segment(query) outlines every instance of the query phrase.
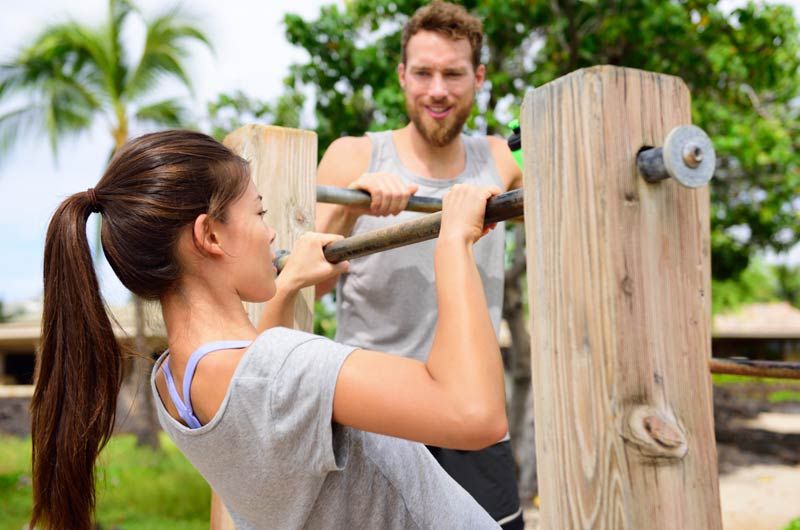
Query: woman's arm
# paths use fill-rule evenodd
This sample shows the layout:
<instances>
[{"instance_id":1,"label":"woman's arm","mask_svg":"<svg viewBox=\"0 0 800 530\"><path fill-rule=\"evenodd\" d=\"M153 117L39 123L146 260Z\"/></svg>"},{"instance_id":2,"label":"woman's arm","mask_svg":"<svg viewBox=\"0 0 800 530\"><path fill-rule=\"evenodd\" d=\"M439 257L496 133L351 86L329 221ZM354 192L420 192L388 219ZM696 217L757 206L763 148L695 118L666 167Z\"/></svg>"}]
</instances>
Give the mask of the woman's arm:
<instances>
[{"instance_id":1,"label":"woman's arm","mask_svg":"<svg viewBox=\"0 0 800 530\"><path fill-rule=\"evenodd\" d=\"M435 268L439 313L434 340L426 363L374 351L358 350L352 353L344 363L338 377L334 399L333 421L358 428L449 448L478 449L499 441L507 431L502 362L495 332L490 319L481 280L473 257L472 245L483 233L483 212L487 199L499 191L457 185L445 198L442 228L436 247Z\"/></svg>"}]
</instances>

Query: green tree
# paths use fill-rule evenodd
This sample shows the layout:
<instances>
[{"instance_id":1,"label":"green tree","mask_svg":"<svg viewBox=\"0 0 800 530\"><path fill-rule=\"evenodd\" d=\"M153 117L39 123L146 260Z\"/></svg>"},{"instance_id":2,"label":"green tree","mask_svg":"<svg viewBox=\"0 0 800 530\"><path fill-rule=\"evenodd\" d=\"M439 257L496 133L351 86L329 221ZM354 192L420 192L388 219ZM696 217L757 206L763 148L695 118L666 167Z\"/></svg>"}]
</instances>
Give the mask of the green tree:
<instances>
[{"instance_id":1,"label":"green tree","mask_svg":"<svg viewBox=\"0 0 800 530\"><path fill-rule=\"evenodd\" d=\"M791 7L750 3L729 12L722 9L718 0L611 0L535 2L524 0L480 0L461 2L484 21L485 37L484 60L489 78L468 127L487 133L507 133L503 125L516 114L527 87L539 86L576 69L598 64L613 64L680 76L692 92L694 121L711 135L718 153L718 171L712 183L712 271L718 280L737 276L746 266L751 256L762 249L785 250L800 240L800 203L800 110L796 101L800 91L800 32ZM399 58L401 29L409 14L426 2L417 0L352 0L343 7L325 6L316 20L304 20L295 14L284 17L288 41L307 50L310 60L293 66L288 83L292 92L313 95L316 105L316 127L323 148L340 135L360 135L366 130L398 127L406 123L403 100L394 72Z\"/></svg>"},{"instance_id":2,"label":"green tree","mask_svg":"<svg viewBox=\"0 0 800 530\"><path fill-rule=\"evenodd\" d=\"M127 0L109 0L108 20L100 28L94 28L74 20L46 27L10 61L0 64L0 102L22 100L18 107L0 116L0 150L8 152L24 134L44 133L48 136L53 153L57 154L59 141L66 137L87 131L96 120L102 120L108 125L113 141L113 154L128 138L133 124L176 128L186 123L188 113L178 99L159 99L156 88L164 78L172 78L191 90L191 83L184 67L189 51L187 45L193 42L210 46L208 38L190 19L173 9L145 21L145 46L142 51L126 49L121 35L130 16L138 11L134 3ZM143 334L144 320L141 300L136 297L136 351L142 354L146 353ZM131 367L126 383L135 396L137 383L143 379L147 367L140 362ZM149 432L142 434L139 440L155 447L158 443L155 418L151 417ZM144 392L145 399L151 395Z\"/></svg>"},{"instance_id":3,"label":"green tree","mask_svg":"<svg viewBox=\"0 0 800 530\"><path fill-rule=\"evenodd\" d=\"M215 100L207 104L206 129L210 135L221 141L232 131L246 124L263 122L273 125L298 128L300 124L300 114L304 101L303 93L290 92L280 97L275 105L254 97L249 96L240 90L230 93L220 93Z\"/></svg>"}]
</instances>

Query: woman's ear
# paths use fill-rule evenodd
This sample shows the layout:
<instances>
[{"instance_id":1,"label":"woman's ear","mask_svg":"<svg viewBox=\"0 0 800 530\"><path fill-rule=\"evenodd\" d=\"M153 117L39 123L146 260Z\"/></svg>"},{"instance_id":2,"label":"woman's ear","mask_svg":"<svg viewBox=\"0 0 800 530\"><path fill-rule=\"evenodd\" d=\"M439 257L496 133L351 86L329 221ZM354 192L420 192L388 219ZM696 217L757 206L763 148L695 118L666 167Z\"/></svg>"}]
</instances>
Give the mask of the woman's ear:
<instances>
[{"instance_id":1,"label":"woman's ear","mask_svg":"<svg viewBox=\"0 0 800 530\"><path fill-rule=\"evenodd\" d=\"M223 255L224 252L220 244L219 238L214 228L214 221L206 214L200 214L193 223L193 237L196 247L207 254L214 255Z\"/></svg>"}]
</instances>

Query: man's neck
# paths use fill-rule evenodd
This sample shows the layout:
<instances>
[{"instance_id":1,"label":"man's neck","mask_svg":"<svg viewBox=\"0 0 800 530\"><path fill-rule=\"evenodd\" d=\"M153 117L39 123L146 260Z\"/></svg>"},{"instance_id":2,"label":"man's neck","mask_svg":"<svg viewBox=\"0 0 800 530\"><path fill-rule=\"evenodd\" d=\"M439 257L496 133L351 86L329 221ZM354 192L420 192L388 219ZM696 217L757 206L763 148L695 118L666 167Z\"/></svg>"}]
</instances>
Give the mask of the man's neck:
<instances>
[{"instance_id":1,"label":"man's neck","mask_svg":"<svg viewBox=\"0 0 800 530\"><path fill-rule=\"evenodd\" d=\"M434 146L421 135L412 122L405 127L393 132L393 137L396 148L401 161L409 170L426 178L446 180L454 178L462 172L466 165L465 149L460 134L446 146Z\"/></svg>"}]
</instances>

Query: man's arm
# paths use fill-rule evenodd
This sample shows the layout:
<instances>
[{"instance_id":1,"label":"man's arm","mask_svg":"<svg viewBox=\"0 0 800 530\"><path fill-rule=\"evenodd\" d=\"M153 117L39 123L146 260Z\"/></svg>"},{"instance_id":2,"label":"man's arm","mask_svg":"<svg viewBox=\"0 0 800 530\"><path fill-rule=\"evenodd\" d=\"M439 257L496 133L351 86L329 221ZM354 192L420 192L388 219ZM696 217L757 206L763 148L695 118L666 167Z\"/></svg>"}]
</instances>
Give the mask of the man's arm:
<instances>
[{"instance_id":1,"label":"man's arm","mask_svg":"<svg viewBox=\"0 0 800 530\"><path fill-rule=\"evenodd\" d=\"M347 188L362 175L367 171L371 152L371 140L367 137L343 137L334 141L326 151L318 167L317 174L317 184ZM349 235L357 219L362 212L348 206L322 203L316 203L316 232L333 233L345 236Z\"/></svg>"},{"instance_id":2,"label":"man's arm","mask_svg":"<svg viewBox=\"0 0 800 530\"><path fill-rule=\"evenodd\" d=\"M316 232L339 234L343 236L349 236L358 217L367 213L377 216L396 215L404 210L409 198L417 189L416 184L407 184L397 175L379 172L367 173L372 147L370 138L366 137L342 137L333 142L329 147L319 165L317 175L317 184L324 185L365 190L373 197L369 208L318 203L316 207ZM337 278L333 278L316 286L317 299L334 288Z\"/></svg>"},{"instance_id":3,"label":"man's arm","mask_svg":"<svg viewBox=\"0 0 800 530\"><path fill-rule=\"evenodd\" d=\"M523 184L522 175L522 171L513 156L505 139L494 137L488 137L490 149L497 169L502 182L504 191L521 188Z\"/></svg>"}]
</instances>

